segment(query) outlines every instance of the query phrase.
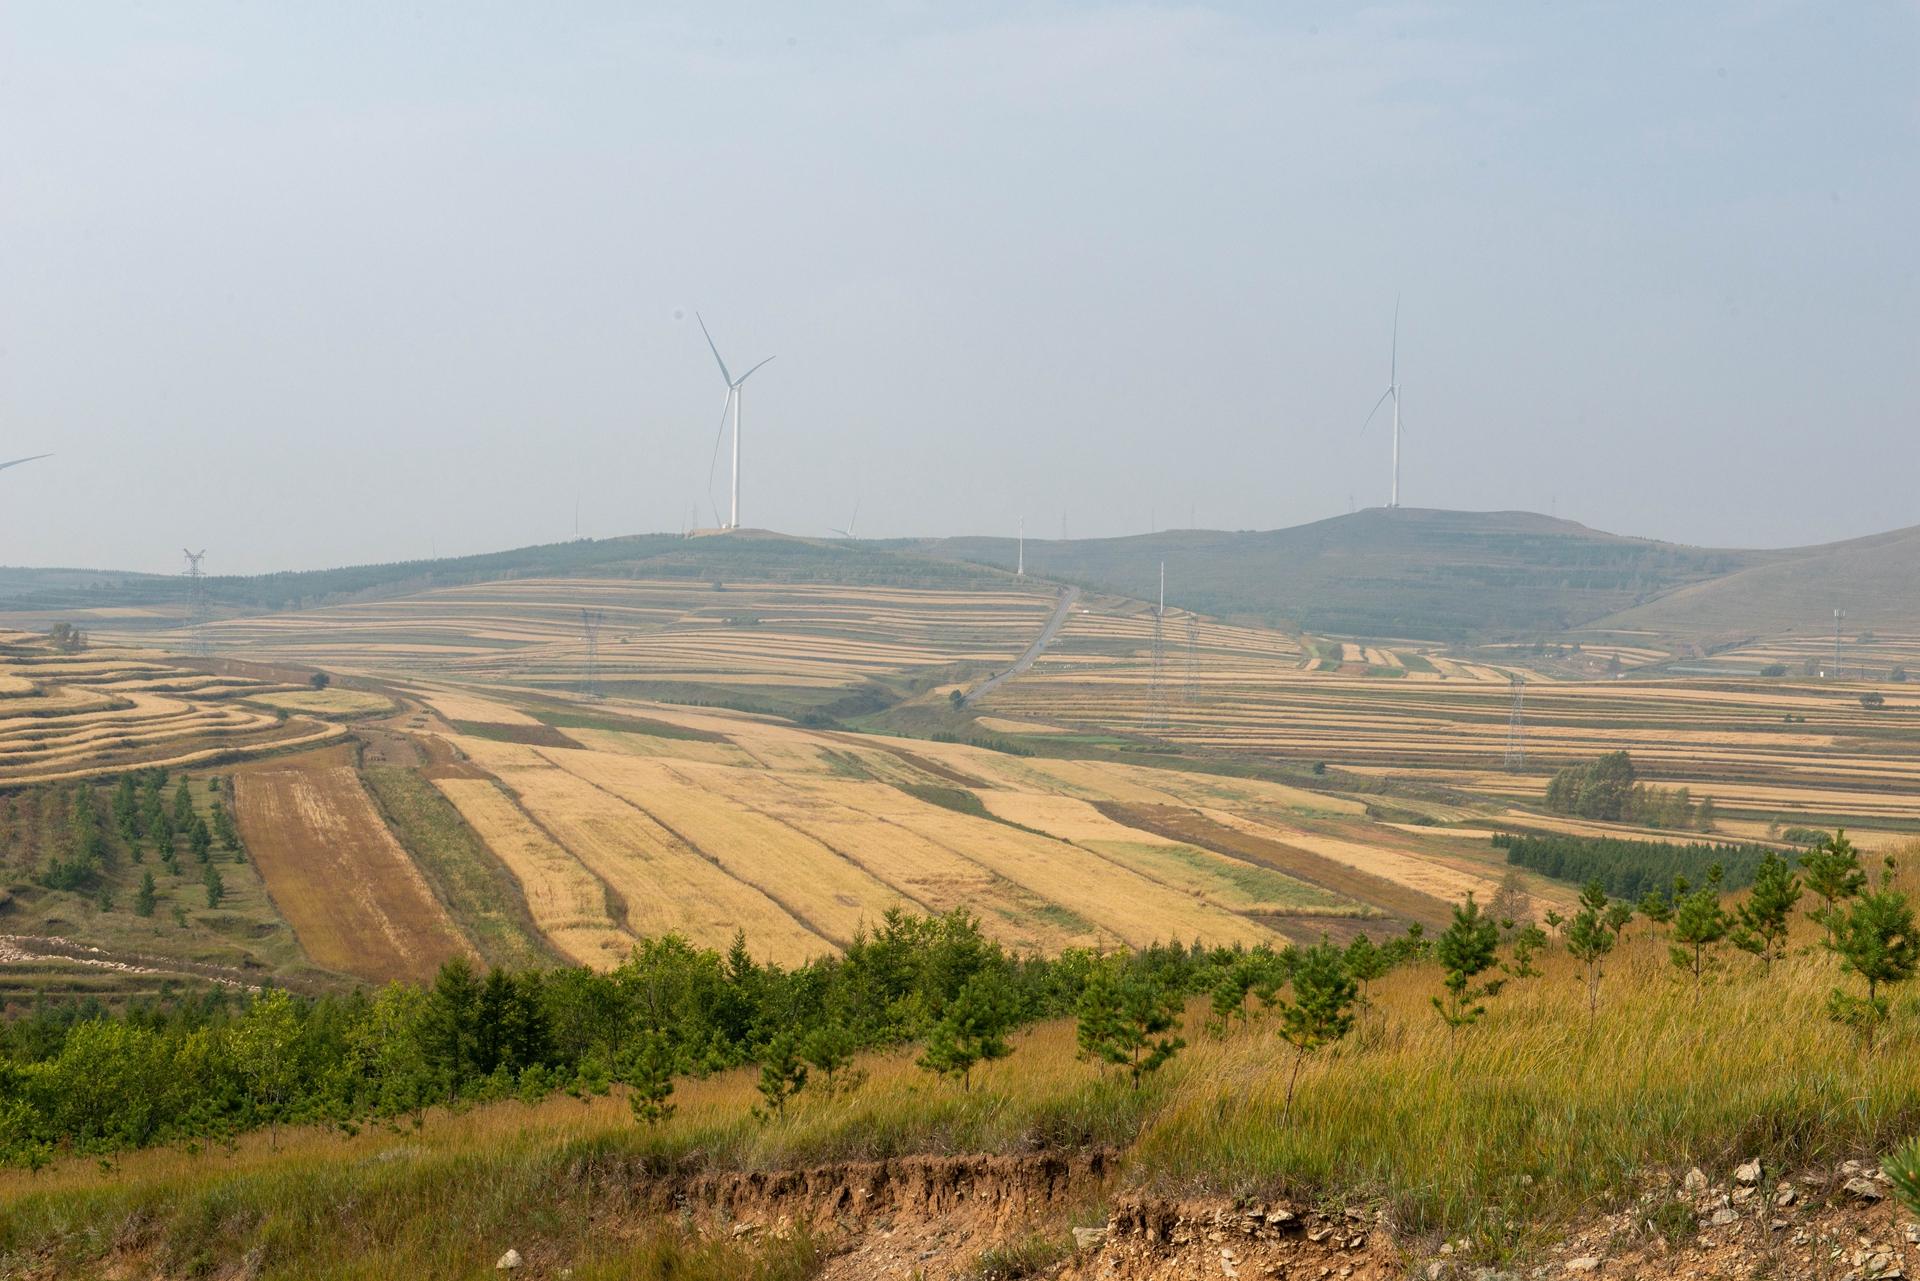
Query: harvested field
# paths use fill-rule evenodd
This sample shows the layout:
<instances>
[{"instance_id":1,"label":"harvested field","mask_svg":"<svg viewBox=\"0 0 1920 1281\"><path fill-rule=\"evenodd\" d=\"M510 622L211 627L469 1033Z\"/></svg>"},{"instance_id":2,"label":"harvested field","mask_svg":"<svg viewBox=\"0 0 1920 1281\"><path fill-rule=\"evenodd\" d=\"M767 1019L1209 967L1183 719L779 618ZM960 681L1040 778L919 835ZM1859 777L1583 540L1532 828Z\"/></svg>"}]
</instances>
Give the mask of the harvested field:
<instances>
[{"instance_id":1,"label":"harvested field","mask_svg":"<svg viewBox=\"0 0 1920 1281\"><path fill-rule=\"evenodd\" d=\"M490 779L441 778L434 782L492 851L514 874L537 928L573 962L607 969L623 960L635 941L609 911L607 887L570 853L552 840Z\"/></svg>"},{"instance_id":2,"label":"harvested field","mask_svg":"<svg viewBox=\"0 0 1920 1281\"><path fill-rule=\"evenodd\" d=\"M284 765L255 767L236 774L234 784L236 816L245 844L277 907L292 926L304 950L318 966L374 982L397 978L428 982L442 962L454 955L474 955L405 851L384 824L351 765L290 762Z\"/></svg>"}]
</instances>

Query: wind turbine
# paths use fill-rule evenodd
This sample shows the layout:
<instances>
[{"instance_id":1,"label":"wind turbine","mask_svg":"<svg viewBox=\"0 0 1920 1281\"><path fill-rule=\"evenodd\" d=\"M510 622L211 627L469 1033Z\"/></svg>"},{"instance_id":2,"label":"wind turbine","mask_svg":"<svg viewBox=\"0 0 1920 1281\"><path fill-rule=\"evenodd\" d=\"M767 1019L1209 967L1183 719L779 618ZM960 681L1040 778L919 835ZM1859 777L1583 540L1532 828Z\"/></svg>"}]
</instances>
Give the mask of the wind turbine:
<instances>
[{"instance_id":1,"label":"wind turbine","mask_svg":"<svg viewBox=\"0 0 1920 1281\"><path fill-rule=\"evenodd\" d=\"M725 431L729 411L731 411L733 433L730 519L724 528L735 529L740 528L740 465L741 389L750 376L774 357L769 357L749 369L737 379L732 377L698 312L696 317L727 385L727 393L723 408L720 430ZM716 458L718 449L718 439L716 439Z\"/></svg>"},{"instance_id":2,"label":"wind turbine","mask_svg":"<svg viewBox=\"0 0 1920 1281\"><path fill-rule=\"evenodd\" d=\"M848 526L844 528L835 528L831 532L846 540L852 540L856 538L855 530L857 526L857 519L860 502L860 497L856 494L856 500Z\"/></svg>"},{"instance_id":3,"label":"wind turbine","mask_svg":"<svg viewBox=\"0 0 1920 1281\"><path fill-rule=\"evenodd\" d=\"M1399 504L1400 452L1401 431L1400 410L1400 385L1397 379L1397 327L1399 300L1397 295L1394 313L1392 351L1390 365L1390 379L1386 389L1376 402L1363 425L1363 432L1371 422L1381 406L1391 399L1393 407L1392 416L1392 479L1389 508L1397 508Z\"/></svg>"},{"instance_id":4,"label":"wind turbine","mask_svg":"<svg viewBox=\"0 0 1920 1281\"><path fill-rule=\"evenodd\" d=\"M25 463L54 456L50 453L17 459L5 462L0 462L0 470L2 470Z\"/></svg>"}]
</instances>

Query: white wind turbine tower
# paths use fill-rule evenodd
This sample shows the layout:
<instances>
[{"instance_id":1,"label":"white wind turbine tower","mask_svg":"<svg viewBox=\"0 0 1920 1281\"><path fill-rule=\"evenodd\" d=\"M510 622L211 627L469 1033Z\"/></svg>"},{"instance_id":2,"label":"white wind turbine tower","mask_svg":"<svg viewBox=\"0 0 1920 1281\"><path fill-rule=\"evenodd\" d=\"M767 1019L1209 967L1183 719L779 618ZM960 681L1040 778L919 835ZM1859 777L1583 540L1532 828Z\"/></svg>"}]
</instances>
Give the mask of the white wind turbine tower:
<instances>
[{"instance_id":1,"label":"white wind turbine tower","mask_svg":"<svg viewBox=\"0 0 1920 1281\"><path fill-rule=\"evenodd\" d=\"M732 467L730 517L724 528L735 529L740 528L740 472L741 450L740 434L741 418L741 389L750 376L774 357L769 357L750 368L737 379L732 377L698 312L696 317L727 385L727 392L720 428L725 431L729 410L732 416Z\"/></svg>"},{"instance_id":2,"label":"white wind turbine tower","mask_svg":"<svg viewBox=\"0 0 1920 1281\"><path fill-rule=\"evenodd\" d=\"M1399 301L1397 296L1394 317L1389 384L1370 412L1363 426L1363 431L1371 422L1381 406L1391 399L1392 403L1392 477L1389 508L1398 508L1399 498L1401 426L1400 411L1400 385L1397 378L1397 328Z\"/></svg>"}]
</instances>

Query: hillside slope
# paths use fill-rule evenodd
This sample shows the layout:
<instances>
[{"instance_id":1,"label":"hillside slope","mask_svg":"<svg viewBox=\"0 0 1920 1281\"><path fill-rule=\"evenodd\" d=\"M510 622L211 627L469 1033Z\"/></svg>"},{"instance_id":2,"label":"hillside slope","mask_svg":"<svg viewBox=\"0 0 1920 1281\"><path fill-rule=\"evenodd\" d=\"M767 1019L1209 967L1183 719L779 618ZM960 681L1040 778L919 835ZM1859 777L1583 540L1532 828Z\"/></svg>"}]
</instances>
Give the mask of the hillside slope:
<instances>
[{"instance_id":1,"label":"hillside slope","mask_svg":"<svg viewBox=\"0 0 1920 1281\"><path fill-rule=\"evenodd\" d=\"M1737 635L1832 634L1835 608L1845 609L1847 632L1877 629L1920 629L1920 525L1871 537L1810 549L1680 589L1602 620L1597 627L1713 639Z\"/></svg>"},{"instance_id":2,"label":"hillside slope","mask_svg":"<svg viewBox=\"0 0 1920 1281\"><path fill-rule=\"evenodd\" d=\"M1443 640L1554 632L1644 603L1668 592L1767 562L1783 553L1702 549L1605 533L1568 521L1526 512L1476 513L1404 508L1374 509L1287 529L1251 532L1183 531L1111 539L1027 542L1029 572L1147 599L1155 594L1160 563L1166 564L1169 603L1210 614L1336 633ZM1017 547L1010 539L963 538L889 543L896 548L1012 569Z\"/></svg>"}]
</instances>

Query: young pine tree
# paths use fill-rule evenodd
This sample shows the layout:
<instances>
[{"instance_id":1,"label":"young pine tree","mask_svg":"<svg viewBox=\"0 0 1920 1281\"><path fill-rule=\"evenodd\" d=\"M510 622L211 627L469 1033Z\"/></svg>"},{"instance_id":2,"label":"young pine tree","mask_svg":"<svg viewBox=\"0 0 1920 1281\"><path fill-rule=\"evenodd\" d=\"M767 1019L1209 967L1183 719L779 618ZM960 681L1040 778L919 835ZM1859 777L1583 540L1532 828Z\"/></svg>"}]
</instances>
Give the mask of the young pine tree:
<instances>
[{"instance_id":1,"label":"young pine tree","mask_svg":"<svg viewBox=\"0 0 1920 1281\"><path fill-rule=\"evenodd\" d=\"M138 917L147 918L153 915L157 902L157 888L152 872L148 870L143 872L142 879L134 899L133 910Z\"/></svg>"},{"instance_id":2,"label":"young pine tree","mask_svg":"<svg viewBox=\"0 0 1920 1281\"><path fill-rule=\"evenodd\" d=\"M761 1076L757 1087L771 1115L782 1116L787 1102L803 1088L808 1078L808 1068L799 1055L797 1035L791 1029L775 1035L763 1052L760 1060Z\"/></svg>"},{"instance_id":3,"label":"young pine tree","mask_svg":"<svg viewBox=\"0 0 1920 1281\"><path fill-rule=\"evenodd\" d=\"M1454 906L1452 923L1437 939L1435 950L1443 969L1444 996L1432 996L1432 1004L1452 1032L1477 1021L1485 1012L1484 1000L1498 994L1501 984L1498 979L1476 984L1476 980L1494 966L1497 958L1498 927L1493 918L1484 915L1470 892L1463 904Z\"/></svg>"},{"instance_id":4,"label":"young pine tree","mask_svg":"<svg viewBox=\"0 0 1920 1281\"><path fill-rule=\"evenodd\" d=\"M1840 956L1843 970L1860 976L1868 985L1865 999L1835 989L1828 1004L1832 1017L1859 1029L1870 1048L1878 1028L1888 1018L1889 1002L1880 989L1912 979L1920 962L1920 937L1916 933L1915 914L1907 895L1892 887L1893 863L1889 858L1880 889L1859 895L1835 923L1832 949Z\"/></svg>"},{"instance_id":5,"label":"young pine tree","mask_svg":"<svg viewBox=\"0 0 1920 1281\"><path fill-rule=\"evenodd\" d=\"M1392 959L1386 951L1374 945L1368 935L1361 933L1355 936L1346 949L1343 958L1346 970L1360 985L1359 1003L1363 1007L1369 1005L1369 990L1371 982L1384 976L1391 969ZM1529 927L1537 933L1537 927Z\"/></svg>"},{"instance_id":6,"label":"young pine tree","mask_svg":"<svg viewBox=\"0 0 1920 1281\"><path fill-rule=\"evenodd\" d=\"M664 1034L649 1031L641 1035L629 1070L630 1082L629 1106L636 1123L649 1127L663 1123L673 1115L676 1105L670 1101L674 1088L672 1051Z\"/></svg>"},{"instance_id":7,"label":"young pine tree","mask_svg":"<svg viewBox=\"0 0 1920 1281\"><path fill-rule=\"evenodd\" d=\"M1187 1043L1179 1035L1166 1035L1177 1027L1182 1005L1179 993L1144 971L1129 969L1116 973L1105 965L1086 986L1079 1008L1078 1042L1082 1056L1127 1069L1134 1088L1173 1058Z\"/></svg>"},{"instance_id":8,"label":"young pine tree","mask_svg":"<svg viewBox=\"0 0 1920 1281\"><path fill-rule=\"evenodd\" d=\"M1833 947L1844 904L1860 895L1867 887L1868 879L1854 847L1842 830L1802 854L1800 859L1807 887L1825 904L1809 914L1827 929L1827 946Z\"/></svg>"},{"instance_id":9,"label":"young pine tree","mask_svg":"<svg viewBox=\"0 0 1920 1281\"><path fill-rule=\"evenodd\" d=\"M1603 973L1604 958L1614 949L1618 935L1610 926L1609 914L1611 906L1603 887L1596 881L1588 884L1582 892L1581 907L1567 927L1566 944L1568 953L1585 968L1589 997L1590 1019L1597 1011L1598 993Z\"/></svg>"},{"instance_id":10,"label":"young pine tree","mask_svg":"<svg viewBox=\"0 0 1920 1281\"><path fill-rule=\"evenodd\" d=\"M812 1069L824 1078L824 1092L830 1096L839 1093L842 1087L853 1085L852 1075L845 1073L852 1061L856 1046L853 1034L841 1021L831 1021L822 1024L806 1035L800 1046L800 1054Z\"/></svg>"},{"instance_id":11,"label":"young pine tree","mask_svg":"<svg viewBox=\"0 0 1920 1281\"><path fill-rule=\"evenodd\" d=\"M207 907L213 909L219 906L225 895L224 883L216 867L210 864L206 867L203 882L205 888Z\"/></svg>"},{"instance_id":12,"label":"young pine tree","mask_svg":"<svg viewBox=\"0 0 1920 1281\"><path fill-rule=\"evenodd\" d=\"M1296 1050L1289 1082L1283 1119L1289 1118L1299 1071L1308 1055L1345 1037L1354 1024L1353 1008L1358 998L1358 984L1346 968L1341 950L1324 941L1302 952L1293 975L1293 998L1280 1007L1280 1036ZM1492 929L1491 919L1484 924Z\"/></svg>"},{"instance_id":13,"label":"young pine tree","mask_svg":"<svg viewBox=\"0 0 1920 1281\"><path fill-rule=\"evenodd\" d=\"M968 979L929 1034L925 1050L916 1065L945 1078L959 1077L963 1088L970 1090L970 1073L977 1064L1007 1057L1013 1048L1004 1038L1014 1021L1013 997L1004 977L997 969L979 969Z\"/></svg>"},{"instance_id":14,"label":"young pine tree","mask_svg":"<svg viewBox=\"0 0 1920 1281\"><path fill-rule=\"evenodd\" d=\"M1787 935L1792 912L1803 895L1802 884L1787 862L1777 854L1768 852L1757 869L1751 892L1746 901L1738 905L1735 912L1736 924L1730 937L1734 946L1761 958L1769 974L1773 961L1785 956Z\"/></svg>"},{"instance_id":15,"label":"young pine tree","mask_svg":"<svg viewBox=\"0 0 1920 1281\"><path fill-rule=\"evenodd\" d=\"M1656 890L1650 889L1642 895L1637 906L1638 913L1649 922L1648 936L1651 940L1655 935L1655 926L1665 926L1671 923L1673 916L1672 907L1667 897Z\"/></svg>"},{"instance_id":16,"label":"young pine tree","mask_svg":"<svg viewBox=\"0 0 1920 1281\"><path fill-rule=\"evenodd\" d=\"M175 791L171 816L176 829L184 830L192 823L195 813L188 776L182 775L178 787Z\"/></svg>"},{"instance_id":17,"label":"young pine tree","mask_svg":"<svg viewBox=\"0 0 1920 1281\"><path fill-rule=\"evenodd\" d=\"M1669 957L1676 967L1691 974L1698 988L1711 961L1713 946L1724 940L1730 931L1732 920L1720 903L1721 868L1716 863L1709 870L1707 883L1698 890L1680 892L1683 882L1677 882L1675 916Z\"/></svg>"},{"instance_id":18,"label":"young pine tree","mask_svg":"<svg viewBox=\"0 0 1920 1281\"><path fill-rule=\"evenodd\" d=\"M1533 962L1535 957L1547 944L1547 935L1537 924L1529 923L1515 934L1512 945L1513 963L1508 972L1517 978L1535 977L1543 973Z\"/></svg>"}]
</instances>

